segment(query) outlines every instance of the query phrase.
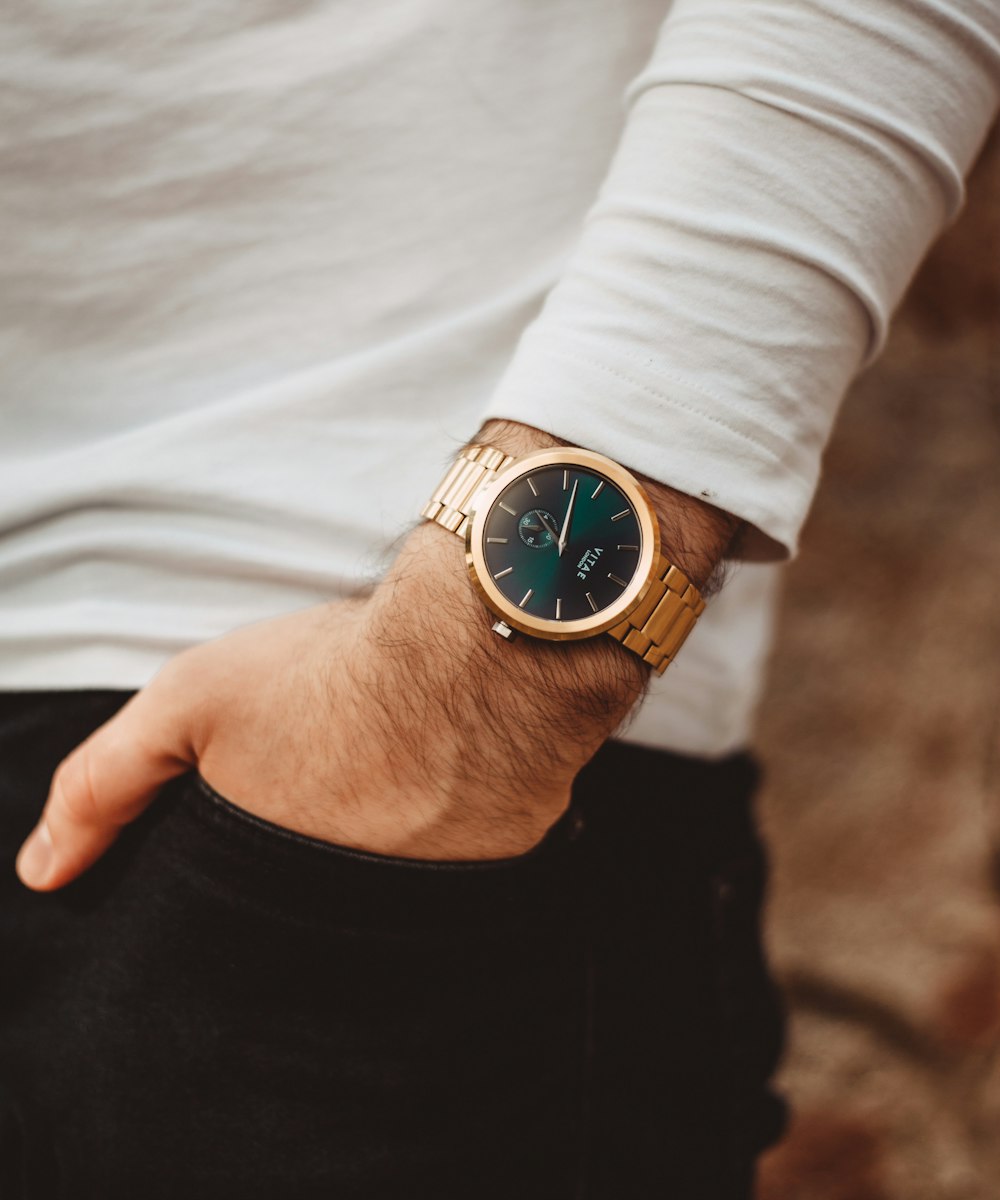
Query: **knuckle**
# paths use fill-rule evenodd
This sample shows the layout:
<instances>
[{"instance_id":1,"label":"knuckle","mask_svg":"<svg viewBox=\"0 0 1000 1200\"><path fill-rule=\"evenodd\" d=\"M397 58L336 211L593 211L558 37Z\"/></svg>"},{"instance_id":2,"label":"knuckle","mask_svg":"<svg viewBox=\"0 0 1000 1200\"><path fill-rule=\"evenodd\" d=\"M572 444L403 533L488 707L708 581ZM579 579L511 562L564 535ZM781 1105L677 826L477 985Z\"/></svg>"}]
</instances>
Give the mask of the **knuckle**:
<instances>
[{"instance_id":1,"label":"knuckle","mask_svg":"<svg viewBox=\"0 0 1000 1200\"><path fill-rule=\"evenodd\" d=\"M93 756L91 749L85 746L72 754L59 765L53 777L53 790L64 816L76 824L95 824L99 817L99 806L94 777Z\"/></svg>"},{"instance_id":2,"label":"knuckle","mask_svg":"<svg viewBox=\"0 0 1000 1200\"><path fill-rule=\"evenodd\" d=\"M164 663L143 690L147 700L151 697L163 701L168 701L182 692L189 686L191 665L191 651L183 651Z\"/></svg>"},{"instance_id":3,"label":"knuckle","mask_svg":"<svg viewBox=\"0 0 1000 1200\"><path fill-rule=\"evenodd\" d=\"M195 646L178 654L163 665L154 677L139 694L145 704L169 712L185 707L205 694L215 690L218 674L215 668L214 656L206 651L207 647Z\"/></svg>"}]
</instances>

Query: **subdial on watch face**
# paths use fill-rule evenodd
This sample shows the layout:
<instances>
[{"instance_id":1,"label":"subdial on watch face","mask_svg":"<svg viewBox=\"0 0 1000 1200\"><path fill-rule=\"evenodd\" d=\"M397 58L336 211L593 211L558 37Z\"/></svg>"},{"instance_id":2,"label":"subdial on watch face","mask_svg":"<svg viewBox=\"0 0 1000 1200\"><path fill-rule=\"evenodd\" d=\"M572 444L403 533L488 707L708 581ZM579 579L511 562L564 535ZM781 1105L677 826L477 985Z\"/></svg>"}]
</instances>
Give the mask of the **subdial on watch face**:
<instances>
[{"instance_id":1,"label":"subdial on watch face","mask_svg":"<svg viewBox=\"0 0 1000 1200\"><path fill-rule=\"evenodd\" d=\"M524 544L532 548L539 549L555 546L558 540L559 528L555 517L547 511L535 508L523 513L518 522L518 532Z\"/></svg>"},{"instance_id":2,"label":"subdial on watch face","mask_svg":"<svg viewBox=\"0 0 1000 1200\"><path fill-rule=\"evenodd\" d=\"M570 464L539 467L509 484L490 507L483 528L483 556L493 583L511 605L532 616L562 622L589 619L616 604L634 578L641 557L642 531L631 500L612 480L589 468Z\"/></svg>"}]
</instances>

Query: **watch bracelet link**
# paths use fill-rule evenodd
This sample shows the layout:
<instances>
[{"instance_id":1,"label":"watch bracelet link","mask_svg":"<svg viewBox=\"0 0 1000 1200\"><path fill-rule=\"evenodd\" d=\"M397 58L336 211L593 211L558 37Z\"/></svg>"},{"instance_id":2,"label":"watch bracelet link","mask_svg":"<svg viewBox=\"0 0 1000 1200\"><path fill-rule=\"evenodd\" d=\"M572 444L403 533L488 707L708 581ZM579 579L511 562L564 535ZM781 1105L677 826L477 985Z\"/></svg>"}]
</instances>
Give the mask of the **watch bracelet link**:
<instances>
[{"instance_id":1,"label":"watch bracelet link","mask_svg":"<svg viewBox=\"0 0 1000 1200\"><path fill-rule=\"evenodd\" d=\"M435 490L430 500L421 511L421 516L436 522L464 539L468 522L469 511L472 499L479 490L490 483L502 469L514 461L514 457L490 446L471 444L463 448Z\"/></svg>"},{"instance_id":2,"label":"watch bracelet link","mask_svg":"<svg viewBox=\"0 0 1000 1200\"><path fill-rule=\"evenodd\" d=\"M626 618L606 632L639 656L660 676L680 649L705 607L705 600L680 568L670 563L661 553L658 557L655 573L644 596Z\"/></svg>"},{"instance_id":3,"label":"watch bracelet link","mask_svg":"<svg viewBox=\"0 0 1000 1200\"><path fill-rule=\"evenodd\" d=\"M659 676L676 655L705 607L705 601L681 569L668 561L661 553L658 557L653 577L643 598L627 617L606 632L652 667ZM465 538L472 498L516 458L493 447L471 443L462 449L420 513L422 517L433 521L461 537Z\"/></svg>"}]
</instances>

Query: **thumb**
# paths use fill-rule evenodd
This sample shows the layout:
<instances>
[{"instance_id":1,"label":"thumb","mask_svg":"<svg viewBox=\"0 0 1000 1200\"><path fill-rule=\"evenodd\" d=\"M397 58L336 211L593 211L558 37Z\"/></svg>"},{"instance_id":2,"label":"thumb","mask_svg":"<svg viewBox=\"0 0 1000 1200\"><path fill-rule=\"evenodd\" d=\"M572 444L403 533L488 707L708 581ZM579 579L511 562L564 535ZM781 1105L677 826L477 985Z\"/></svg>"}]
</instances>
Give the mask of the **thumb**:
<instances>
[{"instance_id":1,"label":"thumb","mask_svg":"<svg viewBox=\"0 0 1000 1200\"><path fill-rule=\"evenodd\" d=\"M92 865L114 841L122 827L136 818L149 805L164 782L188 769L196 760L188 727L189 708L170 701L171 689L155 680L74 750L56 769L40 821L19 851L16 869L22 883L35 890L48 891L64 886Z\"/></svg>"}]
</instances>

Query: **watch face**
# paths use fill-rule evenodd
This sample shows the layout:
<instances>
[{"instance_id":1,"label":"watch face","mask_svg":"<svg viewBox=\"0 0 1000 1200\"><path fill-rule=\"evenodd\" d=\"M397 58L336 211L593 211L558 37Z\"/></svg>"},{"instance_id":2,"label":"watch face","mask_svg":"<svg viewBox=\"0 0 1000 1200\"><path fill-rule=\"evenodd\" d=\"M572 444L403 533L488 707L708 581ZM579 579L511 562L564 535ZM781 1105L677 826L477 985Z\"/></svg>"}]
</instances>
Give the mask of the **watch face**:
<instances>
[{"instance_id":1,"label":"watch face","mask_svg":"<svg viewBox=\"0 0 1000 1200\"><path fill-rule=\"evenodd\" d=\"M585 636L620 619L627 599L635 599L647 576L653 552L649 512L637 484L620 467L601 456L575 450L574 457L591 461L564 461L569 451L533 455L499 491L493 490L483 517L475 521L479 581L492 607L516 627L551 637Z\"/></svg>"}]
</instances>

